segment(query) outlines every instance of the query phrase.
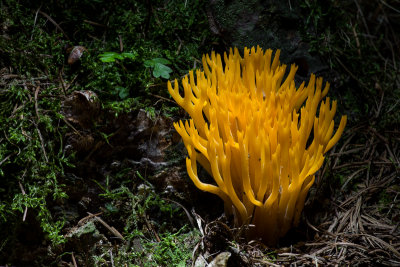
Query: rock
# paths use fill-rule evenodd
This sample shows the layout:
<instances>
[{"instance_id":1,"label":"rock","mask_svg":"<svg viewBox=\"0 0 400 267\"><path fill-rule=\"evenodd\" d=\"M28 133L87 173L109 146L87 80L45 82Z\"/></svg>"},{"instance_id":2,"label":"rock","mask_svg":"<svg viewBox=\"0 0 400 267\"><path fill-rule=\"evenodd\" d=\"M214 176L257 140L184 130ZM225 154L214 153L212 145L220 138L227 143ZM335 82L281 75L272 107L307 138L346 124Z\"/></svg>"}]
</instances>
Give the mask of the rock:
<instances>
[{"instance_id":1,"label":"rock","mask_svg":"<svg viewBox=\"0 0 400 267\"><path fill-rule=\"evenodd\" d=\"M231 253L229 252L223 252L219 254L218 254L208 266L211 267L226 267L227 265L227 263L231 255Z\"/></svg>"}]
</instances>

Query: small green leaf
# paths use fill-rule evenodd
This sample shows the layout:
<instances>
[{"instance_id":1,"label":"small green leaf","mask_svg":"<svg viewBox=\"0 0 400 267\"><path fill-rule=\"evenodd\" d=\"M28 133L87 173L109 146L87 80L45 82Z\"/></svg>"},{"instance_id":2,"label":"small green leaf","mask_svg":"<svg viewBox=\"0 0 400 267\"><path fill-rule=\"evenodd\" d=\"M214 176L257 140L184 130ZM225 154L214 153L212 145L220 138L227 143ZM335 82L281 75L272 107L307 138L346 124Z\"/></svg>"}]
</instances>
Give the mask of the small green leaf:
<instances>
[{"instance_id":1,"label":"small green leaf","mask_svg":"<svg viewBox=\"0 0 400 267\"><path fill-rule=\"evenodd\" d=\"M106 52L101 54L100 53L99 57L102 62L114 62L116 58L117 58L119 54L114 52Z\"/></svg>"},{"instance_id":2,"label":"small green leaf","mask_svg":"<svg viewBox=\"0 0 400 267\"><path fill-rule=\"evenodd\" d=\"M157 78L161 76L162 78L169 79L170 77L170 75L169 75L172 71L172 69L167 66L166 66L162 64L158 63L154 65L153 75L156 79Z\"/></svg>"},{"instance_id":3,"label":"small green leaf","mask_svg":"<svg viewBox=\"0 0 400 267\"><path fill-rule=\"evenodd\" d=\"M168 60L164 58L154 58L150 60L145 60L144 63L145 67L154 67L156 64L160 64L167 65L172 63Z\"/></svg>"},{"instance_id":4,"label":"small green leaf","mask_svg":"<svg viewBox=\"0 0 400 267\"><path fill-rule=\"evenodd\" d=\"M100 53L99 57L113 57L118 54L115 52L105 52L101 54Z\"/></svg>"},{"instance_id":5,"label":"small green leaf","mask_svg":"<svg viewBox=\"0 0 400 267\"><path fill-rule=\"evenodd\" d=\"M118 207L117 209L114 205L111 204L113 203L107 203L106 202L105 207L107 210L108 211L111 213L114 213L118 211Z\"/></svg>"},{"instance_id":6,"label":"small green leaf","mask_svg":"<svg viewBox=\"0 0 400 267\"><path fill-rule=\"evenodd\" d=\"M148 68L149 67L154 67L154 63L155 64L152 60L145 60L144 62L144 66Z\"/></svg>"},{"instance_id":7,"label":"small green leaf","mask_svg":"<svg viewBox=\"0 0 400 267\"><path fill-rule=\"evenodd\" d=\"M172 63L168 60L163 58L152 58L154 59L144 61L144 66L148 68L153 68L153 76L156 78L163 77L161 78L169 79L170 77L170 75L169 75L172 71L172 69L165 65L167 64L171 64Z\"/></svg>"},{"instance_id":8,"label":"small green leaf","mask_svg":"<svg viewBox=\"0 0 400 267\"><path fill-rule=\"evenodd\" d=\"M104 57L99 59L101 60L101 61L106 63L109 62L115 62L115 58L111 57Z\"/></svg>"},{"instance_id":9,"label":"small green leaf","mask_svg":"<svg viewBox=\"0 0 400 267\"><path fill-rule=\"evenodd\" d=\"M124 58L128 58L133 60L134 59L137 57L137 53L133 52L125 52L120 55Z\"/></svg>"},{"instance_id":10,"label":"small green leaf","mask_svg":"<svg viewBox=\"0 0 400 267\"><path fill-rule=\"evenodd\" d=\"M124 99L128 97L129 95L129 89L126 88L121 86L117 86L116 88L115 86L115 89L121 99Z\"/></svg>"},{"instance_id":11,"label":"small green leaf","mask_svg":"<svg viewBox=\"0 0 400 267\"><path fill-rule=\"evenodd\" d=\"M156 63L167 65L172 63L168 60L164 58L155 58L151 60L156 64L158 64Z\"/></svg>"},{"instance_id":12,"label":"small green leaf","mask_svg":"<svg viewBox=\"0 0 400 267\"><path fill-rule=\"evenodd\" d=\"M106 52L101 54L100 53L99 57L102 62L115 62L116 59L123 60L126 58L132 59L132 60L136 58L137 55L136 52L126 52L119 54L121 53L111 52Z\"/></svg>"}]
</instances>

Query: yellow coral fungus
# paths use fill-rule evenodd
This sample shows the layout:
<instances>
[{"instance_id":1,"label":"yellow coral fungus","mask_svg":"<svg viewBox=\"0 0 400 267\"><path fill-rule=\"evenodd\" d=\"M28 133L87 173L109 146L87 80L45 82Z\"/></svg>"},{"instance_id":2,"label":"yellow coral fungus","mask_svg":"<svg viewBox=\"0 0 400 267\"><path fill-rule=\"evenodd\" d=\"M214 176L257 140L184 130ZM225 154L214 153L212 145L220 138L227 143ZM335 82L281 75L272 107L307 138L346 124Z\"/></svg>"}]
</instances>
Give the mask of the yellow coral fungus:
<instances>
[{"instance_id":1,"label":"yellow coral fungus","mask_svg":"<svg viewBox=\"0 0 400 267\"><path fill-rule=\"evenodd\" d=\"M182 137L189 155L186 161L188 175L199 189L218 195L225 202L225 211L234 215L237 226L250 223L254 225L249 231L250 237L261 238L266 244L273 245L294 225L298 223L308 191L315 179L315 174L323 163L325 154L339 139L344 129L347 118L343 116L334 136L334 117L336 110L336 101L323 100L329 89L328 82L322 91L322 79L312 75L306 86L304 82L296 89L294 78L297 68L294 64L285 78L286 65L279 64L279 49L272 60L272 50L252 49L245 48L243 58L236 48L222 59L220 55L213 52L210 56L202 56L204 71L197 70L182 79L184 97L180 95L178 81L174 80L174 87L168 82L168 91L176 102L188 112L192 119L174 124L177 131ZM215 184L204 183L199 179L197 171L197 162L213 176Z\"/></svg>"}]
</instances>

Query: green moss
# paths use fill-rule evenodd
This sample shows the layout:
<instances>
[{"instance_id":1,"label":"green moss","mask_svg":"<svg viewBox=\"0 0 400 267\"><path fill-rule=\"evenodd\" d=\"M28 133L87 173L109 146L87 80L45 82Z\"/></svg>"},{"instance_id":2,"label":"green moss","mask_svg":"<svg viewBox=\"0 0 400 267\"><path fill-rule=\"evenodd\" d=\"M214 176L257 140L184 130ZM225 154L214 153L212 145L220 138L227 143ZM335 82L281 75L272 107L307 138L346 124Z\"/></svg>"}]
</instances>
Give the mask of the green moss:
<instances>
[{"instance_id":1,"label":"green moss","mask_svg":"<svg viewBox=\"0 0 400 267\"><path fill-rule=\"evenodd\" d=\"M42 240L36 240L36 247L64 243L65 225L71 226L76 221L67 221L65 216L56 210L63 210L68 202L68 191L83 181L66 178L66 170L72 173L77 162L74 153L65 154L66 138L75 130L65 123L61 110L61 104L65 96L81 90L90 90L96 93L101 101L103 110L109 110L116 117L142 107L153 115L160 114L160 109L171 117L177 109L157 100L153 95L169 98L165 85L167 75L179 77L193 67L193 62L211 49L214 38L209 32L207 18L204 12L206 3L200 0L178 1L107 1L103 0L89 1L30 1L22 3L14 0L4 0L0 5L0 21L2 33L0 40L0 51L2 55L0 66L0 238L0 259L20 260L9 251L21 242L17 233L22 229L21 222L26 209L30 223L38 223L38 232L43 233ZM103 208L127 225L140 225L140 217L125 215L126 209L120 209L120 200L135 200L119 186L132 183L132 176L127 171L114 178L121 183L111 185L98 197L108 204ZM160 213L177 216L178 211L158 199L150 199L142 205L128 207L140 214L149 209L160 208ZM72 65L67 64L69 49L79 44L87 49L78 61ZM98 56L110 52L123 56L106 63ZM168 62L146 68L145 62L163 57ZM172 232L170 225L161 223L162 230L160 234ZM93 123L92 130L100 136L99 129L106 126ZM124 234L142 230L133 226L128 228ZM108 135L104 134L104 142Z\"/></svg>"}]
</instances>

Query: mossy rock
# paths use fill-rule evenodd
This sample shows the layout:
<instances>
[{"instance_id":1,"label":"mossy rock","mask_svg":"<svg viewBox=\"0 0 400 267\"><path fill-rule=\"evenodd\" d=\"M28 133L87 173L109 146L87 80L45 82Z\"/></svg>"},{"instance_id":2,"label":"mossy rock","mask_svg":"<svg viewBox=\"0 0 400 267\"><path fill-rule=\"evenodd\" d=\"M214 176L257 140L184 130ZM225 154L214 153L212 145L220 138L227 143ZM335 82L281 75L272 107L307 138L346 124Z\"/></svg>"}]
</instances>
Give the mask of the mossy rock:
<instances>
[{"instance_id":1,"label":"mossy rock","mask_svg":"<svg viewBox=\"0 0 400 267\"><path fill-rule=\"evenodd\" d=\"M210 4L207 10L211 30L216 34L221 36L228 46L238 47L240 51L244 47L260 46L264 49L270 48L274 50L281 49L281 54L280 58L283 63L288 64L296 63L299 67L297 74L304 77L308 77L312 73L318 74L328 69L328 66L322 62L318 55L312 55L309 51L309 44L302 37L301 33L304 28L304 19L301 15L300 5L293 2L273 0L268 1L258 0L252 0L248 1L240 0L209 0Z\"/></svg>"}]
</instances>

